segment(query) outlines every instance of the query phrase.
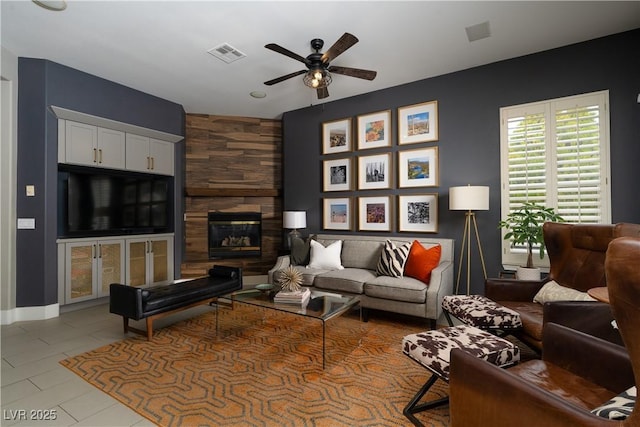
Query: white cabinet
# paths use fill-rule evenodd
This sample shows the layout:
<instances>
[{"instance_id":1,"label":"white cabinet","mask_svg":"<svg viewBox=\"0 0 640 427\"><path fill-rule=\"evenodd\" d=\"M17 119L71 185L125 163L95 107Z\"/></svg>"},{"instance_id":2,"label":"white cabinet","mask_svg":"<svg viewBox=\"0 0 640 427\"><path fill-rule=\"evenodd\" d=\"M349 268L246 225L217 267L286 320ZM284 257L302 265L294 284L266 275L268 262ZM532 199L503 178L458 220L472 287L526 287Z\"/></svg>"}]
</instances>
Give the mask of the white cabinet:
<instances>
[{"instance_id":1,"label":"white cabinet","mask_svg":"<svg viewBox=\"0 0 640 427\"><path fill-rule=\"evenodd\" d=\"M59 262L59 266L64 272L61 286L64 290L64 303L68 304L103 297L109 295L109 284L114 283L123 283L125 275L124 239L107 239L95 240L79 239L74 241L59 244L65 249L58 251L64 257Z\"/></svg>"},{"instance_id":2,"label":"white cabinet","mask_svg":"<svg viewBox=\"0 0 640 427\"><path fill-rule=\"evenodd\" d=\"M158 284L165 284L174 280L173 263L173 234L158 234L131 237L118 236L95 239L87 238L58 240L59 296L59 304L70 304L108 296L110 283L118 283L146 287Z\"/></svg>"},{"instance_id":3,"label":"white cabinet","mask_svg":"<svg viewBox=\"0 0 640 427\"><path fill-rule=\"evenodd\" d=\"M165 284L173 280L173 236L165 235L150 235L142 237L126 239L126 276L125 283L131 286L138 286L147 287L152 285Z\"/></svg>"},{"instance_id":4,"label":"white cabinet","mask_svg":"<svg viewBox=\"0 0 640 427\"><path fill-rule=\"evenodd\" d=\"M71 121L65 121L64 142L64 162L67 163L119 169L124 169L125 165L125 133L120 131L85 124Z\"/></svg>"},{"instance_id":5,"label":"white cabinet","mask_svg":"<svg viewBox=\"0 0 640 427\"><path fill-rule=\"evenodd\" d=\"M168 175L174 175L174 144L169 142L143 136L127 133L126 138L126 169L131 170Z\"/></svg>"}]
</instances>

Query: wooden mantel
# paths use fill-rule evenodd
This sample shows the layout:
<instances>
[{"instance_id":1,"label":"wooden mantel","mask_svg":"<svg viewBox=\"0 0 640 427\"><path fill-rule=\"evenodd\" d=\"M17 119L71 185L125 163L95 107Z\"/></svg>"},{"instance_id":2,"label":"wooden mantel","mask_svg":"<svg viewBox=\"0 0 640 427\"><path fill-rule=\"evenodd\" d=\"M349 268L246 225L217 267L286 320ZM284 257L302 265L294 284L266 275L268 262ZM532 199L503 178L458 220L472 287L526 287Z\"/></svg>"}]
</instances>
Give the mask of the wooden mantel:
<instances>
[{"instance_id":1,"label":"wooden mantel","mask_svg":"<svg viewBox=\"0 0 640 427\"><path fill-rule=\"evenodd\" d=\"M187 187L185 189L186 196L191 197L281 197L282 193L281 189L268 189L260 188L256 189L230 188L209 188Z\"/></svg>"}]
</instances>

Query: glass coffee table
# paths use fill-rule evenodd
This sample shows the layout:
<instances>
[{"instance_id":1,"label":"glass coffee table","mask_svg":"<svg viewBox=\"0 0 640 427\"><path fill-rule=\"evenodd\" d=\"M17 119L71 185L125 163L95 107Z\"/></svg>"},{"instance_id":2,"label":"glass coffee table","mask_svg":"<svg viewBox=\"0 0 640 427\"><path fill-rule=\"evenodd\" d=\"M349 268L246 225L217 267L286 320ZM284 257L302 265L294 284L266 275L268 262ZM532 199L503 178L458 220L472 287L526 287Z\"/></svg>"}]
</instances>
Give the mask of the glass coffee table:
<instances>
[{"instance_id":1,"label":"glass coffee table","mask_svg":"<svg viewBox=\"0 0 640 427\"><path fill-rule=\"evenodd\" d=\"M311 288L311 295L310 299L306 305L275 303L271 292L254 289L238 291L224 297L231 300L232 304L237 303L251 305L267 309L288 313L318 320L322 322L322 356L323 370L325 366L326 328L327 322L341 316L356 307L359 307L359 298L356 296L348 296L335 293L319 291ZM219 310L216 310L216 325L218 325L218 314ZM362 313L360 309L360 321L362 321Z\"/></svg>"}]
</instances>

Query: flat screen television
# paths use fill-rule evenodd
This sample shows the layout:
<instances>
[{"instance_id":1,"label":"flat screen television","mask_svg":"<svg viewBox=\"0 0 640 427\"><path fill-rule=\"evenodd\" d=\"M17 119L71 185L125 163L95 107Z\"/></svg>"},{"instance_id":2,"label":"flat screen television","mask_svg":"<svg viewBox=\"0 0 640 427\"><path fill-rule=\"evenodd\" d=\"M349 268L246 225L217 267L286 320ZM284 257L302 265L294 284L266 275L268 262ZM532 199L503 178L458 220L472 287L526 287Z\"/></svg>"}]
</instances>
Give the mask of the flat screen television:
<instances>
[{"instance_id":1,"label":"flat screen television","mask_svg":"<svg viewBox=\"0 0 640 427\"><path fill-rule=\"evenodd\" d=\"M171 232L173 220L173 177L89 168L67 167L58 170L58 237L80 237Z\"/></svg>"}]
</instances>

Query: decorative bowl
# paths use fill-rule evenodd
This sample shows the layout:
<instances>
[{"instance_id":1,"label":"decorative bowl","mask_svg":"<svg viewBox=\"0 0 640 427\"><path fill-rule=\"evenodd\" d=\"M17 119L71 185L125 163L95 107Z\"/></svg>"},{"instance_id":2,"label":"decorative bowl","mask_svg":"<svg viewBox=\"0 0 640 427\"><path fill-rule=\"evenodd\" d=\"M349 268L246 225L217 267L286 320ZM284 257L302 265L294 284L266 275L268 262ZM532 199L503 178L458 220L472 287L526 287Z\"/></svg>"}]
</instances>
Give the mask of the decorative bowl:
<instances>
[{"instance_id":1,"label":"decorative bowl","mask_svg":"<svg viewBox=\"0 0 640 427\"><path fill-rule=\"evenodd\" d=\"M255 288L261 292L266 294L273 290L274 286L275 285L269 284L257 284Z\"/></svg>"}]
</instances>

